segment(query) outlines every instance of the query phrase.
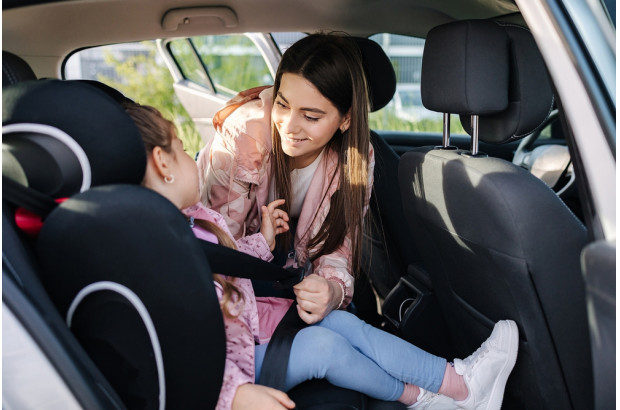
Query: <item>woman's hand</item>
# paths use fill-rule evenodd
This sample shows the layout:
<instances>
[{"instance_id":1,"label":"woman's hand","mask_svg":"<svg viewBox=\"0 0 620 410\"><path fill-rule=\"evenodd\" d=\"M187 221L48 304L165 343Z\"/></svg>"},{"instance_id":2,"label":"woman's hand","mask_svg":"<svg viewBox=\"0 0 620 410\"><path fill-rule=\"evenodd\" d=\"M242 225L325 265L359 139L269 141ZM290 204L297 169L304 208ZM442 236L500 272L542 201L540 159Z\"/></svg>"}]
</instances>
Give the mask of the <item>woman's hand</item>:
<instances>
[{"instance_id":1,"label":"woman's hand","mask_svg":"<svg viewBox=\"0 0 620 410\"><path fill-rule=\"evenodd\" d=\"M277 208L285 203L285 199L279 199L270 203L266 206L261 206L262 219L260 232L264 236L271 251L273 251L275 247L275 236L289 230L288 220L289 221L288 214L284 211Z\"/></svg>"},{"instance_id":2,"label":"woman's hand","mask_svg":"<svg viewBox=\"0 0 620 410\"><path fill-rule=\"evenodd\" d=\"M257 410L288 409L294 409L295 403L290 399L286 393L269 387L248 383L238 387L233 400L232 406L232 410L240 410L253 409Z\"/></svg>"},{"instance_id":3,"label":"woman's hand","mask_svg":"<svg viewBox=\"0 0 620 410\"><path fill-rule=\"evenodd\" d=\"M300 317L305 323L312 324L319 322L333 310L338 308L343 295L343 288L336 282L327 280L323 277L316 274L310 274L303 281L293 287L297 302L297 309Z\"/></svg>"}]
</instances>

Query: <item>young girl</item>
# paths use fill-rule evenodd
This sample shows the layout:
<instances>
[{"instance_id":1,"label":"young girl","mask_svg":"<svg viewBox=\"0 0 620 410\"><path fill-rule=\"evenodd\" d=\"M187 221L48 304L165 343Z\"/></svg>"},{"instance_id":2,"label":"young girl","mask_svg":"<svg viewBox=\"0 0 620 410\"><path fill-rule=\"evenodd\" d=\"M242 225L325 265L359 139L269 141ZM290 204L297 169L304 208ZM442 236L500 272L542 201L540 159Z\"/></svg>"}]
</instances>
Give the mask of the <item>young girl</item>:
<instances>
[{"instance_id":1,"label":"young girl","mask_svg":"<svg viewBox=\"0 0 620 410\"><path fill-rule=\"evenodd\" d=\"M474 354L463 360L456 359L453 365L390 334L374 328L346 311L333 311L315 325L303 329L296 335L291 349L286 380L287 390L310 378L325 378L334 385L356 390L382 400L397 400L414 408L455 409L499 409L507 379L515 363L518 345L518 332L514 321L499 321L491 335ZM183 150L182 142L177 138L173 124L153 108L131 104L125 107L139 128L146 147L148 160L143 184L166 197L193 219L194 231L199 238L220 243L269 260L275 244L275 235L288 231L288 215L277 207L285 204L281 199L262 207L261 233L245 237L235 242L221 215L198 202L198 177L195 163ZM226 326L227 352L223 384L217 409L242 408L293 408L294 404L285 393L253 384L259 375L267 344L255 345L260 339L258 311L250 280L214 275Z\"/></svg>"}]
</instances>

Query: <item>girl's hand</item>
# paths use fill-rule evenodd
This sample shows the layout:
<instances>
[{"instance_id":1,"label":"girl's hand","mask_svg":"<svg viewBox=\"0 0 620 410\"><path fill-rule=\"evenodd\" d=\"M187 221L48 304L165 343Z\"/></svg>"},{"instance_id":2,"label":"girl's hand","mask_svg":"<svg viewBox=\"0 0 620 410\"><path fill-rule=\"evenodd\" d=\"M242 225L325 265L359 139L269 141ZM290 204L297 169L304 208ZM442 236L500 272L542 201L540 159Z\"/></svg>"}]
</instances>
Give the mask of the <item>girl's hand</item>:
<instances>
[{"instance_id":1,"label":"girl's hand","mask_svg":"<svg viewBox=\"0 0 620 410\"><path fill-rule=\"evenodd\" d=\"M310 274L303 281L293 287L294 292L296 296L298 314L303 321L309 324L313 324L319 322L333 310L337 308L342 298L342 288L337 282L329 281L323 277L316 274Z\"/></svg>"},{"instance_id":2,"label":"girl's hand","mask_svg":"<svg viewBox=\"0 0 620 410\"><path fill-rule=\"evenodd\" d=\"M294 409L295 403L290 399L286 393L269 387L248 383L238 387L233 400L232 406L232 410L237 410L254 409L258 410L287 409Z\"/></svg>"},{"instance_id":3,"label":"girl's hand","mask_svg":"<svg viewBox=\"0 0 620 410\"><path fill-rule=\"evenodd\" d=\"M261 206L262 219L260 232L264 237L271 251L273 251L275 247L275 236L289 230L288 220L289 221L288 214L284 211L277 208L285 203L285 199L279 199L270 203L266 206Z\"/></svg>"}]
</instances>

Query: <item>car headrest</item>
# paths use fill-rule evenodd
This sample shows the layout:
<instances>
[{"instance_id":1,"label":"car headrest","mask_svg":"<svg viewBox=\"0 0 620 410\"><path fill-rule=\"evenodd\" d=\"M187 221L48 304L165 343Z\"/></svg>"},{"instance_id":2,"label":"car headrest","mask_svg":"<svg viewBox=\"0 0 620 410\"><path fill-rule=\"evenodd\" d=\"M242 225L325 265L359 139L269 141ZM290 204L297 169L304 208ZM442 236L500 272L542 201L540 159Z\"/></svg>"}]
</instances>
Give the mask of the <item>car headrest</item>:
<instances>
[{"instance_id":1,"label":"car headrest","mask_svg":"<svg viewBox=\"0 0 620 410\"><path fill-rule=\"evenodd\" d=\"M465 130L471 134L471 115L479 115L479 140L490 143L504 143L526 136L542 124L552 110L553 96L545 66L533 38L527 29L519 26L483 20L470 20L449 23L436 27L429 31L423 56L421 87L422 103L428 109L439 112L458 114Z\"/></svg>"},{"instance_id":2,"label":"car headrest","mask_svg":"<svg viewBox=\"0 0 620 410\"><path fill-rule=\"evenodd\" d=\"M20 57L10 52L2 50L2 87L4 87L24 81L33 80L38 79L32 69L27 62Z\"/></svg>"},{"instance_id":3,"label":"car headrest","mask_svg":"<svg viewBox=\"0 0 620 410\"><path fill-rule=\"evenodd\" d=\"M107 94L114 99L117 103L121 104L128 103L133 103L134 101L123 94L119 91L101 82L95 80L81 79L76 80L69 80L71 81L75 81L84 83L92 86L102 91Z\"/></svg>"},{"instance_id":4,"label":"car headrest","mask_svg":"<svg viewBox=\"0 0 620 410\"><path fill-rule=\"evenodd\" d=\"M379 44L367 38L358 37L354 37L362 56L362 63L364 67L369 89L369 96L372 112L377 111L384 107L390 102L394 95L396 90L396 76L391 62Z\"/></svg>"},{"instance_id":5,"label":"car headrest","mask_svg":"<svg viewBox=\"0 0 620 410\"><path fill-rule=\"evenodd\" d=\"M4 88L2 98L3 118L3 176L7 176L26 186L56 198L69 196L94 186L113 183L139 184L142 180L146 169L146 153L139 131L119 103L112 96L114 89L108 92L81 81L39 80L19 83Z\"/></svg>"},{"instance_id":6,"label":"car headrest","mask_svg":"<svg viewBox=\"0 0 620 410\"><path fill-rule=\"evenodd\" d=\"M509 40L510 52L508 100L509 104L506 109L499 113L479 116L479 140L490 143L504 143L519 139L531 134L544 124L554 108L554 95L546 67L531 32L524 27L497 22L507 33ZM460 120L465 130L471 135L471 116L461 116Z\"/></svg>"},{"instance_id":7,"label":"car headrest","mask_svg":"<svg viewBox=\"0 0 620 410\"><path fill-rule=\"evenodd\" d=\"M422 103L427 109L439 112L468 115L493 113L503 111L508 105L508 38L503 29L493 22L478 20L480 21L460 21L441 25L430 30L427 37L423 54L421 77L421 91Z\"/></svg>"},{"instance_id":8,"label":"car headrest","mask_svg":"<svg viewBox=\"0 0 620 410\"><path fill-rule=\"evenodd\" d=\"M42 282L55 305L87 352L129 408L215 408L223 376L226 346L223 319L208 262L184 216L172 203L154 191L137 185L107 185L90 189L65 201L49 214L37 240L37 252L40 257Z\"/></svg>"}]
</instances>

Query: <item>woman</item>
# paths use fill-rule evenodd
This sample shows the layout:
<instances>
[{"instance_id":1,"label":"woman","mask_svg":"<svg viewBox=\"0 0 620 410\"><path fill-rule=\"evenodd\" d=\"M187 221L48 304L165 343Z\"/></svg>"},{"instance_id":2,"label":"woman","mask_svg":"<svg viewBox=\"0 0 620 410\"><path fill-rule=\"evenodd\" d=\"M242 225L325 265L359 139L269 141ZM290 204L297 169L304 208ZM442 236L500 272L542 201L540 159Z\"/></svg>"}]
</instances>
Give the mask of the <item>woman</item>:
<instances>
[{"instance_id":1,"label":"woman","mask_svg":"<svg viewBox=\"0 0 620 410\"><path fill-rule=\"evenodd\" d=\"M456 359L453 364L420 349L395 336L368 325L349 312L333 311L317 324L302 329L295 337L291 349L286 378L286 390L312 378L325 378L334 385L358 391L382 400L398 401L413 409L478 409L495 410L500 408L506 381L515 363L518 347L518 329L513 321L501 321L496 324L491 335L476 352L464 360ZM276 236L288 231L288 215L278 207L285 202L279 199L261 208L262 221L259 233L234 240L222 216L198 202L198 181L195 162L184 153L182 143L176 136L173 124L152 107L128 104L126 110L139 128L146 148L148 161L143 185L165 196L188 216L194 232L198 238L231 247L265 260L271 260ZM255 296L250 279L237 279L215 274L216 292L222 308L226 332L226 364L217 410L253 408L288 409L296 406L285 393L257 384L268 345L260 343L259 321Z\"/></svg>"},{"instance_id":2,"label":"woman","mask_svg":"<svg viewBox=\"0 0 620 410\"><path fill-rule=\"evenodd\" d=\"M223 214L231 231L236 238L257 232L260 225L260 207L277 198L286 200L283 208L291 218L291 233L282 235L277 250L284 265L305 266L311 273L294 289L300 317L308 324L317 323L333 310L346 308L352 299L354 276L360 266L363 223L371 192L374 161L368 124L368 92L359 50L353 39L342 35L317 33L310 35L295 43L284 53L278 69L273 87L259 87L240 93L214 116L214 125L217 131L213 141L200 152L198 162L201 180L201 200L207 206ZM284 314L291 302L264 298L259 305L261 316L261 329L268 337Z\"/></svg>"}]
</instances>

